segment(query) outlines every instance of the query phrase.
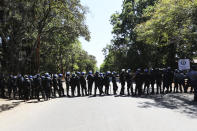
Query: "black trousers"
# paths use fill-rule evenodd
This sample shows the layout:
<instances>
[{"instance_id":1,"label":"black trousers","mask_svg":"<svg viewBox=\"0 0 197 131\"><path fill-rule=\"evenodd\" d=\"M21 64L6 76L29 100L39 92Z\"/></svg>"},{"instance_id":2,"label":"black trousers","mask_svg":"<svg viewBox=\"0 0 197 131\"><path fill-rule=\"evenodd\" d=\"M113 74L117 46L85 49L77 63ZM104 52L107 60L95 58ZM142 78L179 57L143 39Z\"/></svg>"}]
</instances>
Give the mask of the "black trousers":
<instances>
[{"instance_id":1,"label":"black trousers","mask_svg":"<svg viewBox=\"0 0 197 131\"><path fill-rule=\"evenodd\" d=\"M116 95L117 93L117 91L118 87L116 82L114 82L113 85L113 94Z\"/></svg>"},{"instance_id":2,"label":"black trousers","mask_svg":"<svg viewBox=\"0 0 197 131\"><path fill-rule=\"evenodd\" d=\"M94 84L89 82L88 85L88 95L92 95L92 85Z\"/></svg>"},{"instance_id":3,"label":"black trousers","mask_svg":"<svg viewBox=\"0 0 197 131\"><path fill-rule=\"evenodd\" d=\"M121 88L120 95L124 95L125 85L125 83L123 82L121 82Z\"/></svg>"},{"instance_id":4,"label":"black trousers","mask_svg":"<svg viewBox=\"0 0 197 131\"><path fill-rule=\"evenodd\" d=\"M69 96L70 84L68 83L66 83L66 86L67 96Z\"/></svg>"}]
</instances>

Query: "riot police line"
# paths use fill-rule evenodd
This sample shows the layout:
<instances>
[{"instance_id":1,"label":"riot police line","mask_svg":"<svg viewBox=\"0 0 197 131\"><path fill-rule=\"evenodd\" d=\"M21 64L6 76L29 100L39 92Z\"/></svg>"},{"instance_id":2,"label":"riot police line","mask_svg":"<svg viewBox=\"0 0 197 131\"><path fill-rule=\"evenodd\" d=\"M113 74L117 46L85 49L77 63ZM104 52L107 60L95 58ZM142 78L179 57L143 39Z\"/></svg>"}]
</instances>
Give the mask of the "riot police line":
<instances>
[{"instance_id":1,"label":"riot police line","mask_svg":"<svg viewBox=\"0 0 197 131\"><path fill-rule=\"evenodd\" d=\"M184 92L184 93L196 91L194 87L195 86L191 86L191 80L186 72L184 72L177 70L173 70L169 67L170 68L162 69L157 68L155 69L137 69L135 72L130 69L124 69L119 73L107 71L106 73L97 72L93 74L91 70L87 74L84 72L79 72L73 73L67 72L65 76L65 80L66 88L63 88L63 82L64 82L62 74L52 74L46 73L43 75L38 74L34 76L30 75L24 75L24 76L20 74L16 76L10 75L11 76L0 75L0 97L4 98L15 99L24 99L22 100L38 99L39 102L40 99L49 100L50 98L63 97L87 96L106 95L111 95L109 94L118 95L138 96L145 95L150 95L159 94ZM120 88L117 83L120 82ZM121 92L118 92L119 87Z\"/></svg>"}]
</instances>

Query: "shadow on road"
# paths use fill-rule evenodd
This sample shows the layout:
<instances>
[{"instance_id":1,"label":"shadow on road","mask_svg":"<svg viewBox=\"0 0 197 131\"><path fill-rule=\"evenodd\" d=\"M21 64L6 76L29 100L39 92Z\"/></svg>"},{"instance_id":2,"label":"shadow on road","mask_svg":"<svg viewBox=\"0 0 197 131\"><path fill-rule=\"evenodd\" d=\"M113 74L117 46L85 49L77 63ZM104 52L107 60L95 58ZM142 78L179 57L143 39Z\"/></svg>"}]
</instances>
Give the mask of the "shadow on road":
<instances>
[{"instance_id":1,"label":"shadow on road","mask_svg":"<svg viewBox=\"0 0 197 131\"><path fill-rule=\"evenodd\" d=\"M152 102L140 102L138 107L143 108L149 108L153 107L164 108L171 109L177 111L181 113L183 113L190 117L195 118L197 118L197 103L192 101L193 99L193 95L189 94L168 94L166 95L159 95L143 97L143 98L148 99L155 100Z\"/></svg>"},{"instance_id":2,"label":"shadow on road","mask_svg":"<svg viewBox=\"0 0 197 131\"><path fill-rule=\"evenodd\" d=\"M4 111L7 111L18 106L19 105L23 102L25 101L16 101L18 102L13 102L9 104L4 104L0 105L0 113Z\"/></svg>"}]
</instances>

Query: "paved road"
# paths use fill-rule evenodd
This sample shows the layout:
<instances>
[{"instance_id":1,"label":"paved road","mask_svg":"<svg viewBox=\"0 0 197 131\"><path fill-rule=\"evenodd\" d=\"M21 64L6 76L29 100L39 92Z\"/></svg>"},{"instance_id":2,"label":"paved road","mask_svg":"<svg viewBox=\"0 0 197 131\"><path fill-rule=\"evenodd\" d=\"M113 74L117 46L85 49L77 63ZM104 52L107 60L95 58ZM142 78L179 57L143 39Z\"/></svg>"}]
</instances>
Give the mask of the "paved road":
<instances>
[{"instance_id":1,"label":"paved road","mask_svg":"<svg viewBox=\"0 0 197 131\"><path fill-rule=\"evenodd\" d=\"M63 98L53 99L49 101L45 102L35 103L22 103L14 109L0 113L0 130L3 131L187 131L193 131L197 130L197 106L189 100L191 96L186 95L181 96L178 94L173 95L168 95L164 97L160 95L152 97L144 98L122 97L107 96L103 97L89 97L67 98Z\"/></svg>"}]
</instances>

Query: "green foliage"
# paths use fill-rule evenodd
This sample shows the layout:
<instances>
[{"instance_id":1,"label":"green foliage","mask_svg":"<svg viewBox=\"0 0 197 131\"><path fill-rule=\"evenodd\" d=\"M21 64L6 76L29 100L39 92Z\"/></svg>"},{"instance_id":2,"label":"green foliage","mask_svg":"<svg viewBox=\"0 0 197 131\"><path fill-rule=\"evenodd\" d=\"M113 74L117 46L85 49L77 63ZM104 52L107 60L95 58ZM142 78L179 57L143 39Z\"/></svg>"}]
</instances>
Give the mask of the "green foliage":
<instances>
[{"instance_id":1,"label":"green foliage","mask_svg":"<svg viewBox=\"0 0 197 131\"><path fill-rule=\"evenodd\" d=\"M196 8L197 10L196 0L193 1L189 0L178 0L180 1L172 0L161 0L154 6L154 10L146 10L144 14L145 17L150 16L151 16L149 20L136 26L136 32L138 35L138 41L142 41L146 43L146 44L153 45L159 48L163 48L165 52L169 52L168 53L162 54L162 59L173 66L175 66L177 59L182 58L188 58L192 59L193 58L197 48L196 43L196 39L197 35L196 30L197 30L196 19ZM167 54L167 59L166 57Z\"/></svg>"},{"instance_id":2,"label":"green foliage","mask_svg":"<svg viewBox=\"0 0 197 131\"><path fill-rule=\"evenodd\" d=\"M113 31L114 37L112 40L111 48L106 47L104 51L105 51L106 59L102 66L103 69L117 67L117 69L126 68L132 68L132 69L148 67L162 67L166 66L177 67L177 60L181 58L188 58L192 60L197 54L196 52L197 48L196 40L197 30L197 0L124 0L122 12L113 14L111 18L111 23L113 26Z\"/></svg>"},{"instance_id":3,"label":"green foliage","mask_svg":"<svg viewBox=\"0 0 197 131\"><path fill-rule=\"evenodd\" d=\"M135 69L141 67L145 67L151 64L150 63L149 61L152 56L149 52L150 51L155 47L149 46L148 46L144 43L136 40L137 35L135 31L134 30L137 24L139 24L144 22L149 18L143 17L143 12L149 5L153 6L156 0L124 0L123 3L122 8L123 8L121 13L117 13L117 12L111 16L111 24L113 25L113 29L112 33L114 34L114 38L112 40L111 48L106 47L104 50L107 50L107 53L105 53L106 57L106 59L103 65L102 64L103 68L112 68L115 66L115 70L119 70L122 68L130 68ZM110 59L112 57L115 59Z\"/></svg>"},{"instance_id":4,"label":"green foliage","mask_svg":"<svg viewBox=\"0 0 197 131\"><path fill-rule=\"evenodd\" d=\"M95 67L95 60L93 58L83 51L77 39L81 36L88 40L90 39L90 35L86 24L85 23L85 14L87 13L87 9L83 6L81 4L79 0L61 0L57 1L51 0L35 0L31 1L21 0L3 0L0 10L3 10L4 19L0 26L0 37L4 40L1 48L2 52L2 58L1 56L2 66L2 70L14 73L22 72L23 73L36 73L40 66L40 71L62 72L63 74L65 68L67 70L72 68L74 69L80 68L79 65L80 62L79 57L79 53L75 49L77 48L79 52L84 52L81 54L85 54L91 59L86 63L94 63L89 67L91 65L89 64L87 68L96 68ZM69 63L72 58L73 66ZM9 40L7 39L9 36Z\"/></svg>"}]
</instances>

